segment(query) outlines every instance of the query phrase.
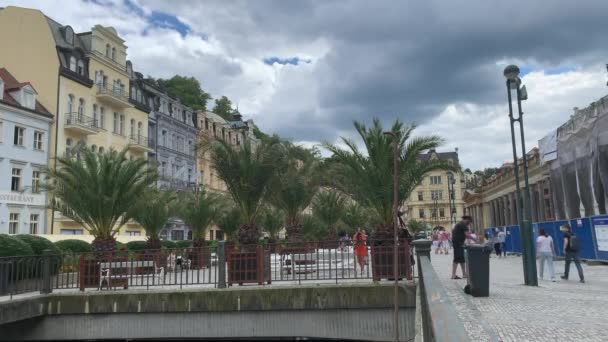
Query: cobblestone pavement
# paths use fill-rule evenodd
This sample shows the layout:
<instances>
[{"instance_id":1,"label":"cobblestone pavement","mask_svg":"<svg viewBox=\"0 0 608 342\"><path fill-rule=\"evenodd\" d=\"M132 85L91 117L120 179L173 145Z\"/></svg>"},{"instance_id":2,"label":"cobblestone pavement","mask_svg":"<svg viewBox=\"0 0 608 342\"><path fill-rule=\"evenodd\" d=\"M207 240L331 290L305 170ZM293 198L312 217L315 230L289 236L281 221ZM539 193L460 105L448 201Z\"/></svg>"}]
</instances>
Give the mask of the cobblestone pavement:
<instances>
[{"instance_id":1,"label":"cobblestone pavement","mask_svg":"<svg viewBox=\"0 0 608 342\"><path fill-rule=\"evenodd\" d=\"M564 268L564 261L558 261L554 263L558 281L539 280L539 287L530 287L523 285L523 269L521 256L510 256L500 259L493 256L490 260L490 298L477 298L464 294L463 289L467 280L451 280L451 255L439 255L431 254L432 263L444 285L450 298L455 305L460 317L465 323L465 327L473 341L608 341L608 266L583 266L586 284L579 283L576 268L571 264L570 281L558 279Z\"/></svg>"}]
</instances>

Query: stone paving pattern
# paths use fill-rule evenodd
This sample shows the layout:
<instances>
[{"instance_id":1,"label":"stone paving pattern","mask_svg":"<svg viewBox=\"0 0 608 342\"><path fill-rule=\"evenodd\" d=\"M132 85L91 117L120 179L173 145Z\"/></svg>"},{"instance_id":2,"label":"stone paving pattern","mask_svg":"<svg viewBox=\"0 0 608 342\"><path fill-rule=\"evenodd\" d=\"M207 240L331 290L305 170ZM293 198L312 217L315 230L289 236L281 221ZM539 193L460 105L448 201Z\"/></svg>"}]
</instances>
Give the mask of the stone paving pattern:
<instances>
[{"instance_id":1,"label":"stone paving pattern","mask_svg":"<svg viewBox=\"0 0 608 342\"><path fill-rule=\"evenodd\" d=\"M570 281L558 279L564 269L564 261L554 261L557 283L546 280L539 280L539 287L531 287L523 285L523 269L521 256L510 256L500 259L493 256L490 260L490 298L477 298L464 294L463 289L467 280L450 280L452 255L438 255L431 253L431 259L434 267L443 283L450 298L456 307L460 318L465 322L465 327L472 341L608 341L608 266L588 266L583 262L583 267L586 283L579 283L576 268L571 264ZM459 269L457 274L461 276Z\"/></svg>"}]
</instances>

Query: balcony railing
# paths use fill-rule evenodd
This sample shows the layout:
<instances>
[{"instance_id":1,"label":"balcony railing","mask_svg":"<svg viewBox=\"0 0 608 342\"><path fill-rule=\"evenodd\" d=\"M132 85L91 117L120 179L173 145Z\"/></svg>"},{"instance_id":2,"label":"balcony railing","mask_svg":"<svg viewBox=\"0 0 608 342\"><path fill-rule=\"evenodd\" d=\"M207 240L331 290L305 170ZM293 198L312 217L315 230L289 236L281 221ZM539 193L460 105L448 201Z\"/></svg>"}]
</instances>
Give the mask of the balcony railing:
<instances>
[{"instance_id":1,"label":"balcony railing","mask_svg":"<svg viewBox=\"0 0 608 342\"><path fill-rule=\"evenodd\" d=\"M74 113L69 113L65 114L65 128L73 131L78 132L85 134L96 134L99 130L99 125L98 121L81 113L76 112Z\"/></svg>"},{"instance_id":2,"label":"balcony railing","mask_svg":"<svg viewBox=\"0 0 608 342\"><path fill-rule=\"evenodd\" d=\"M134 148L148 151L149 150L153 150L154 148L154 144L153 146L154 141L142 135L130 135L129 138L129 143L130 147L134 147Z\"/></svg>"},{"instance_id":3,"label":"balcony railing","mask_svg":"<svg viewBox=\"0 0 608 342\"><path fill-rule=\"evenodd\" d=\"M116 87L110 88L102 84L97 84L97 95L100 99L104 99L116 105L123 107L129 107L133 106L129 100L128 93L124 89Z\"/></svg>"}]
</instances>

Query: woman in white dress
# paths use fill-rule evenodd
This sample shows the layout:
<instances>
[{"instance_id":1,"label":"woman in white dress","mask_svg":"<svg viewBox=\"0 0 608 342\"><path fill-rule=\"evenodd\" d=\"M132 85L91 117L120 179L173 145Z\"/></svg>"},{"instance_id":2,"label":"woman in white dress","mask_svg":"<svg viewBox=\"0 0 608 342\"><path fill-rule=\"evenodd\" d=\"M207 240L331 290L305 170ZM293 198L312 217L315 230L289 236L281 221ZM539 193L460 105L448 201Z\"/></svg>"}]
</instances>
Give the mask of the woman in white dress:
<instances>
[{"instance_id":1,"label":"woman in white dress","mask_svg":"<svg viewBox=\"0 0 608 342\"><path fill-rule=\"evenodd\" d=\"M537 257L539 260L539 271L540 278L542 281L544 274L544 266L546 262L547 264L551 281L555 281L555 276L553 262L553 258L555 250L552 237L547 234L543 228L539 228L539 235L537 239Z\"/></svg>"}]
</instances>

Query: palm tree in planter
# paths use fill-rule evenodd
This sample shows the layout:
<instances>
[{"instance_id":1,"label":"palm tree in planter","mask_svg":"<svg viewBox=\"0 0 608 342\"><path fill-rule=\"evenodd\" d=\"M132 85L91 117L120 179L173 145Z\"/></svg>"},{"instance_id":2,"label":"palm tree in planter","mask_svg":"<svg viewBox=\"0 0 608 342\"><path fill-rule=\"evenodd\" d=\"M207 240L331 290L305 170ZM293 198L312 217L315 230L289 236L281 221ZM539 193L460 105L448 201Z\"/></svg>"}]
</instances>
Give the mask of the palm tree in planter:
<instances>
[{"instance_id":1,"label":"palm tree in planter","mask_svg":"<svg viewBox=\"0 0 608 342\"><path fill-rule=\"evenodd\" d=\"M156 189L149 189L142 197L137 206L134 215L134 219L145 229L147 237L147 249L152 250L158 250L162 248L160 237L160 233L169 219L174 216L176 209L176 197L174 193L169 191L165 191L161 192Z\"/></svg>"},{"instance_id":2,"label":"palm tree in planter","mask_svg":"<svg viewBox=\"0 0 608 342\"><path fill-rule=\"evenodd\" d=\"M217 225L221 230L224 235L224 239L227 240L226 246L233 246L235 241L237 240L237 233L242 222L241 218L241 214L239 208L234 206L235 205L231 205L224 209L220 217L217 222Z\"/></svg>"},{"instance_id":3,"label":"palm tree in planter","mask_svg":"<svg viewBox=\"0 0 608 342\"><path fill-rule=\"evenodd\" d=\"M56 167L47 169L49 180L46 185L51 195L54 208L67 218L71 219L84 227L94 238L92 245L94 252L114 252L116 242L114 237L122 226L135 217L136 209L140 199L149 188L154 185L157 176L156 172L143 157L131 160L126 156L127 148L120 151L110 150L104 153L96 153L83 146L80 151L80 158L60 157L56 158Z\"/></svg>"},{"instance_id":4,"label":"palm tree in planter","mask_svg":"<svg viewBox=\"0 0 608 342\"><path fill-rule=\"evenodd\" d=\"M274 253L277 241L278 234L284 226L284 213L279 209L271 207L267 207L264 211L262 217L262 226L264 231L269 234L269 238L270 248L271 252Z\"/></svg>"},{"instance_id":5,"label":"palm tree in planter","mask_svg":"<svg viewBox=\"0 0 608 342\"><path fill-rule=\"evenodd\" d=\"M376 243L385 246L392 246L393 224L395 218L393 214L393 138L384 134L384 130L378 118L374 118L372 127L366 127L363 123L355 122L354 126L362 141L366 152L362 152L354 141L343 137L342 141L347 147L347 151L331 144L323 144L332 154L332 159L335 163L333 170L335 185L342 190L351 195L354 200L373 211L376 222L373 236ZM398 197L400 204L409 197L412 191L422 180L427 173L433 170L455 170L458 165L451 165L445 160L437 158L431 159L420 158L422 153L440 146L443 140L437 136L411 136L416 125L405 125L397 120L389 130L398 136L398 176L399 180ZM386 271L392 273L392 253L389 267L385 267Z\"/></svg>"},{"instance_id":6,"label":"palm tree in planter","mask_svg":"<svg viewBox=\"0 0 608 342\"><path fill-rule=\"evenodd\" d=\"M313 214L321 223L325 229L326 233L324 239L326 240L324 244L329 248L336 248L338 244L338 237L336 228L339 220L343 217L345 209L346 201L345 197L336 191L321 191L316 196L312 204L312 210Z\"/></svg>"},{"instance_id":7,"label":"palm tree in planter","mask_svg":"<svg viewBox=\"0 0 608 342\"><path fill-rule=\"evenodd\" d=\"M279 141L277 137L261 140L256 146L252 146L251 141L246 139L238 146L233 146L222 140L213 140L208 144L211 151L211 158L218 176L226 185L228 192L241 214L240 216L242 220L237 235L239 249L230 250L226 253L228 261L228 283L256 282L260 284L264 281L270 281L270 272L262 272L262 264L270 265L270 254L264 252L258 247L261 231L258 222L261 207L270 194L270 184L277 171L284 163ZM268 258L267 262L262 262L263 258Z\"/></svg>"},{"instance_id":8,"label":"palm tree in planter","mask_svg":"<svg viewBox=\"0 0 608 342\"><path fill-rule=\"evenodd\" d=\"M208 229L220 218L224 202L219 194L204 191L186 192L182 195L179 215L184 221L193 231L193 252L192 267L205 267L209 265L210 259L210 252L206 247L205 237Z\"/></svg>"},{"instance_id":9,"label":"palm tree in planter","mask_svg":"<svg viewBox=\"0 0 608 342\"><path fill-rule=\"evenodd\" d=\"M273 180L270 199L271 204L283 211L285 219L285 226L288 242L297 244L303 242L302 213L305 209L309 207L319 187L320 176L319 167L320 163L318 155L311 151L301 147L285 142L283 146L286 157L284 166Z\"/></svg>"},{"instance_id":10,"label":"palm tree in planter","mask_svg":"<svg viewBox=\"0 0 608 342\"><path fill-rule=\"evenodd\" d=\"M357 228L361 228L366 225L369 221L369 214L366 208L363 207L356 202L352 202L346 206L343 215L342 220L348 228L351 235Z\"/></svg>"}]
</instances>

